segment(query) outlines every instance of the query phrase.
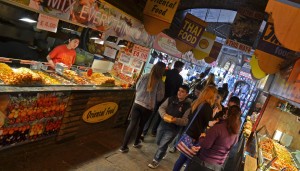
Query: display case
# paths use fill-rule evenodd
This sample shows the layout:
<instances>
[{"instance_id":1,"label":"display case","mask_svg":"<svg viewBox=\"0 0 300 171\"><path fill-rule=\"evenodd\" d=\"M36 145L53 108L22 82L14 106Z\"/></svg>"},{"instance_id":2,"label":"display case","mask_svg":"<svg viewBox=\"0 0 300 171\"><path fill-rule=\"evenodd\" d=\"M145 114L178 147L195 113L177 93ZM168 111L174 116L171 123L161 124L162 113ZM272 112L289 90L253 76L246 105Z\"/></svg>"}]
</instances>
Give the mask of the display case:
<instances>
[{"instance_id":1,"label":"display case","mask_svg":"<svg viewBox=\"0 0 300 171\"><path fill-rule=\"evenodd\" d=\"M258 170L262 171L271 170L269 171L274 171L278 170L279 171L283 170L288 171L297 171L298 169L296 164L291 154L288 149L277 142L270 137L265 127L262 127L261 129L256 132L255 133L257 159L258 161Z\"/></svg>"}]
</instances>

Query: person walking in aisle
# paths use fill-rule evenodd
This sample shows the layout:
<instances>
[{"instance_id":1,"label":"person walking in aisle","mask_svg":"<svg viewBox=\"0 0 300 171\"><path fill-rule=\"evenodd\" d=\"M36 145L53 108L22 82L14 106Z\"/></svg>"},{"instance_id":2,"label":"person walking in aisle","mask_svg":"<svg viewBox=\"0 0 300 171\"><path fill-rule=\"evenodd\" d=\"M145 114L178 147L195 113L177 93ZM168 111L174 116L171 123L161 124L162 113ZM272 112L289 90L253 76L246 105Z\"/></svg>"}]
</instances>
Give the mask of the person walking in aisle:
<instances>
[{"instance_id":1,"label":"person walking in aisle","mask_svg":"<svg viewBox=\"0 0 300 171\"><path fill-rule=\"evenodd\" d=\"M148 167L153 168L157 168L160 162L166 154L166 152L168 148L168 146L173 140L179 131L181 127L181 126L185 126L188 122L188 116L190 113L190 101L187 97L189 92L189 87L186 85L181 85L178 91L177 96L172 96L166 99L160 107L159 109L159 113L162 119L158 128L158 132L156 138L156 142L158 146L158 150L156 152L152 162L148 165Z\"/></svg>"},{"instance_id":2,"label":"person walking in aisle","mask_svg":"<svg viewBox=\"0 0 300 171\"><path fill-rule=\"evenodd\" d=\"M165 87L165 95L164 99L168 99L167 98L172 96L176 96L180 86L182 85L183 81L183 79L180 73L182 70L184 66L184 63L180 61L176 61L172 70L167 70L165 76L166 74ZM161 116L160 118L158 113L156 116L156 118L154 118L154 123L152 128L151 133L152 136L156 136L157 129L161 120Z\"/></svg>"},{"instance_id":3,"label":"person walking in aisle","mask_svg":"<svg viewBox=\"0 0 300 171\"><path fill-rule=\"evenodd\" d=\"M129 125L126 131L122 146L121 145L120 151L124 153L129 151L128 144L131 137L137 126L138 126L138 130L133 146L135 148L141 147L141 142L140 138L145 124L149 118L154 109L155 103L162 100L165 92L164 88L164 84L162 81L162 77L164 73L166 65L162 62L158 62L152 67L150 74L146 74L141 77L138 82L136 86L136 96L131 111L131 120Z\"/></svg>"}]
</instances>

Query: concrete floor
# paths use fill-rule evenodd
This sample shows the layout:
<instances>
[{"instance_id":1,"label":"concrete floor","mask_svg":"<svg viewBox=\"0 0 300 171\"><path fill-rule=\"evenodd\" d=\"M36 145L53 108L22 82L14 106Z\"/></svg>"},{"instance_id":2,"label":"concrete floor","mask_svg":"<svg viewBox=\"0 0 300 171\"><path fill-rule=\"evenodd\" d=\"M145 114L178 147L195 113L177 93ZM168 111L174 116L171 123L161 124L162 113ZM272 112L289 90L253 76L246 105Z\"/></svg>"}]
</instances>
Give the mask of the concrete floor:
<instances>
[{"instance_id":1,"label":"concrete floor","mask_svg":"<svg viewBox=\"0 0 300 171\"><path fill-rule=\"evenodd\" d=\"M130 143L130 151L127 153L120 153L118 150L121 144L125 130L125 128L116 128L111 130L94 133L59 144L48 143L48 144L42 142L29 144L11 148L0 151L0 171L62 171L67 170L90 171L142 171L153 170L147 167L148 163L151 162L157 147L155 143L155 138L150 136L146 137L142 149L134 149ZM171 170L179 154L168 153L166 158L161 163L159 167L155 170L160 171L166 171Z\"/></svg>"}]
</instances>

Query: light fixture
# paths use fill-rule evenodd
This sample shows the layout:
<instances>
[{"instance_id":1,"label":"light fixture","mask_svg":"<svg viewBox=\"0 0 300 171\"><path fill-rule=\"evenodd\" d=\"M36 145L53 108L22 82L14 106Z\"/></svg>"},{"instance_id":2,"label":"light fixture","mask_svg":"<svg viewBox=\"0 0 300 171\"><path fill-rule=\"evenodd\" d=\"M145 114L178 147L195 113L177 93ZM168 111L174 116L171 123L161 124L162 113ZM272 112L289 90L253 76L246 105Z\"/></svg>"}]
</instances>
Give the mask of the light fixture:
<instances>
[{"instance_id":1,"label":"light fixture","mask_svg":"<svg viewBox=\"0 0 300 171\"><path fill-rule=\"evenodd\" d=\"M105 40L108 42L112 43L116 43L118 39L116 36L110 36Z\"/></svg>"},{"instance_id":2,"label":"light fixture","mask_svg":"<svg viewBox=\"0 0 300 171\"><path fill-rule=\"evenodd\" d=\"M62 27L61 29L69 31L74 31L75 33L75 30L68 28Z\"/></svg>"},{"instance_id":3,"label":"light fixture","mask_svg":"<svg viewBox=\"0 0 300 171\"><path fill-rule=\"evenodd\" d=\"M276 130L273 137L273 140L278 141L280 140L283 134L281 131L277 130Z\"/></svg>"},{"instance_id":4,"label":"light fixture","mask_svg":"<svg viewBox=\"0 0 300 171\"><path fill-rule=\"evenodd\" d=\"M30 23L34 23L38 22L34 20L26 17L22 17L24 18L20 18L19 20Z\"/></svg>"},{"instance_id":5,"label":"light fixture","mask_svg":"<svg viewBox=\"0 0 300 171\"><path fill-rule=\"evenodd\" d=\"M99 39L95 39L95 43L98 44L103 45L104 44L104 40Z\"/></svg>"},{"instance_id":6,"label":"light fixture","mask_svg":"<svg viewBox=\"0 0 300 171\"><path fill-rule=\"evenodd\" d=\"M126 40L120 40L117 45L120 47L126 47L128 45L128 41Z\"/></svg>"},{"instance_id":7,"label":"light fixture","mask_svg":"<svg viewBox=\"0 0 300 171\"><path fill-rule=\"evenodd\" d=\"M90 39L95 40L102 39L102 33L98 31L93 30L91 33L90 38Z\"/></svg>"}]
</instances>

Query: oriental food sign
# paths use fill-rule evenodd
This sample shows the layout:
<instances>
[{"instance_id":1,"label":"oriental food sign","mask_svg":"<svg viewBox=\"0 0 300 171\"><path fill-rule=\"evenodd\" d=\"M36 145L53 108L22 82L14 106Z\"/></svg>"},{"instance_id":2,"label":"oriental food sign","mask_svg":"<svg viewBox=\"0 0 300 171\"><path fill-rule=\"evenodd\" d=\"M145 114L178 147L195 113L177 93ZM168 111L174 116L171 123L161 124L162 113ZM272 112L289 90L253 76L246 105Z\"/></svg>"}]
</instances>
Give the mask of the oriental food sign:
<instances>
[{"instance_id":1,"label":"oriental food sign","mask_svg":"<svg viewBox=\"0 0 300 171\"><path fill-rule=\"evenodd\" d=\"M85 111L82 117L85 122L90 123L96 123L101 122L110 118L116 113L118 109L118 105L116 103L112 102L106 102L94 106Z\"/></svg>"}]
</instances>

